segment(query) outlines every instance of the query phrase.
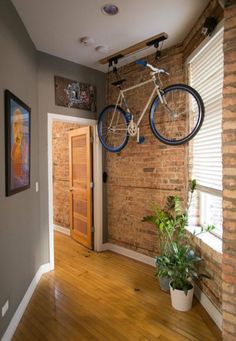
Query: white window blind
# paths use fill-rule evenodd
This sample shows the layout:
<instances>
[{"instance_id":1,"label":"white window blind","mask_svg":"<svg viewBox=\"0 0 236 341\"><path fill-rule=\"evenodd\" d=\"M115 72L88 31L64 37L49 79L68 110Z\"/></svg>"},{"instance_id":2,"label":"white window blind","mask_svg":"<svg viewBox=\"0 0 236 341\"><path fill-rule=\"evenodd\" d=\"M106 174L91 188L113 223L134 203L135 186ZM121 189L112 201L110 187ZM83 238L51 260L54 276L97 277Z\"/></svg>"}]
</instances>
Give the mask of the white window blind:
<instances>
[{"instance_id":1,"label":"white window blind","mask_svg":"<svg viewBox=\"0 0 236 341\"><path fill-rule=\"evenodd\" d=\"M198 91L203 99L205 107L205 117L204 122L199 132L192 141L192 178L196 179L198 185L222 192L222 144L221 140L222 130L222 98L223 76L223 27L192 59L189 64L190 78L190 85Z\"/></svg>"}]
</instances>

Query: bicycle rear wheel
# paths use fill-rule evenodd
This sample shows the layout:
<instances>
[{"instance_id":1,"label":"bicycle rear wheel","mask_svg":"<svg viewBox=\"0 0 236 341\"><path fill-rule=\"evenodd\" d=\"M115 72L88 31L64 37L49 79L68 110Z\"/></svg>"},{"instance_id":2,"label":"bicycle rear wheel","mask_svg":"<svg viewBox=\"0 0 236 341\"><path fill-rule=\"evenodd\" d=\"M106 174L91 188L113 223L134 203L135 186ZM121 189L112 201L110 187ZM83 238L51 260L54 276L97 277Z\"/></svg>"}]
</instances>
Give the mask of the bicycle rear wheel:
<instances>
[{"instance_id":1,"label":"bicycle rear wheel","mask_svg":"<svg viewBox=\"0 0 236 341\"><path fill-rule=\"evenodd\" d=\"M175 84L164 89L161 93L163 104L158 96L153 101L150 112L150 124L153 134L162 142L169 145L178 145L183 144L191 140L197 133L201 127L204 119L204 105L200 96L196 90L189 86L184 84Z\"/></svg>"},{"instance_id":2,"label":"bicycle rear wheel","mask_svg":"<svg viewBox=\"0 0 236 341\"><path fill-rule=\"evenodd\" d=\"M101 142L104 148L110 152L116 152L116 153L120 151L124 148L128 141L129 137L127 130L128 122L125 112L121 107L114 105L109 105L103 110L99 116L98 123L98 135Z\"/></svg>"}]
</instances>

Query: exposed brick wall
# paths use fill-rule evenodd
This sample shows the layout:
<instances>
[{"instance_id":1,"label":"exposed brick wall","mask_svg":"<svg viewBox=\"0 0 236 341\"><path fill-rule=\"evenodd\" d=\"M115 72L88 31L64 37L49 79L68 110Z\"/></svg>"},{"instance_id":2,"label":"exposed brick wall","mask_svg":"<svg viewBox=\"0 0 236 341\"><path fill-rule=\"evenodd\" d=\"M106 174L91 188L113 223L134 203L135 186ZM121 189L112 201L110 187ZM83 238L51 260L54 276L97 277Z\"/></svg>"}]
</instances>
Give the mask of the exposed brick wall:
<instances>
[{"instance_id":1,"label":"exposed brick wall","mask_svg":"<svg viewBox=\"0 0 236 341\"><path fill-rule=\"evenodd\" d=\"M53 217L54 219L54 224L66 228L70 228L69 213L69 137L68 133L72 130L81 127L77 124L55 121L53 124L52 132L53 140L53 198L54 205L53 209L54 213Z\"/></svg>"},{"instance_id":2,"label":"exposed brick wall","mask_svg":"<svg viewBox=\"0 0 236 341\"><path fill-rule=\"evenodd\" d=\"M147 115L141 125L141 134L146 137L144 145L138 145L132 137L127 146L121 151L120 155L106 153L106 169L108 173L108 182L107 186L108 198L108 234L109 242L155 257L158 253L155 229L152 225L141 223L142 217L150 212L149 210L152 203L156 203L163 206L167 196L176 194L185 200L188 177L188 152L187 145L175 147L164 145L154 137L150 129ZM147 58L150 63L167 69L170 73L171 77L162 77L164 85L186 82L186 75L185 62L187 58L203 39L200 33L200 29L207 16L214 15L221 19L222 13L217 1L211 1L207 8L197 22L196 27L188 34L186 39L182 44L163 51L160 63L155 62L153 54ZM205 260L203 266L211 276L212 280L205 280L200 284L204 292L217 307L221 310L221 271L222 255L210 248L200 240L194 240L194 244ZM127 79L125 87L131 86L148 78L149 72L140 68L134 62L119 69L123 78ZM128 98L128 103L131 110L135 115L141 112L150 92L150 86L133 90ZM109 73L107 77L108 97L107 102L112 104L116 100L117 90L110 85L114 77Z\"/></svg>"},{"instance_id":3,"label":"exposed brick wall","mask_svg":"<svg viewBox=\"0 0 236 341\"><path fill-rule=\"evenodd\" d=\"M225 29L224 36L224 81L223 104L223 193L223 218L224 222L223 239L223 263L222 267L223 289L223 340L227 341L236 340L236 132L236 44L236 2L232 1L233 5L229 7L225 10L225 20L224 25Z\"/></svg>"},{"instance_id":4,"label":"exposed brick wall","mask_svg":"<svg viewBox=\"0 0 236 341\"><path fill-rule=\"evenodd\" d=\"M148 224L141 223L142 217L147 214L152 203L157 203L163 205L168 195L175 194L184 197L186 181L186 146L173 147L165 145L158 141L153 135L150 129L149 124L148 113L141 124L140 134L145 136L145 143L142 145L137 144L135 138L131 138L126 148L121 151L120 155L115 155L108 152L107 157L108 185L108 201L109 241L152 256L157 254L156 236L154 227ZM161 61L161 66L165 68L171 73L171 77L163 77L163 82L165 85L184 81L183 59L182 48L178 46L164 51ZM130 109L136 115L142 110L153 87L152 85L148 85L142 88L136 89L130 93L127 97ZM133 63L123 67L120 71L123 77L127 79L126 86L131 86L149 77L149 71L145 70ZM109 103L114 102L117 95L117 89L109 86ZM155 65L154 56L149 56L149 62ZM113 82L112 75L109 75L109 82Z\"/></svg>"}]
</instances>

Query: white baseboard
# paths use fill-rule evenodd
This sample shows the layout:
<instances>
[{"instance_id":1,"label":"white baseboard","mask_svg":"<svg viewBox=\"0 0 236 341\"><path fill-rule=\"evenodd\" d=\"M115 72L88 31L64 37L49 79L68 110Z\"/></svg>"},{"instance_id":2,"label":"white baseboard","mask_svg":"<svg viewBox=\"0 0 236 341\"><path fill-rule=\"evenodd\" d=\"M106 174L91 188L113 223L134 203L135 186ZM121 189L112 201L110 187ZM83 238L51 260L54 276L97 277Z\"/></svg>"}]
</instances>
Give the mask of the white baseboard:
<instances>
[{"instance_id":1,"label":"white baseboard","mask_svg":"<svg viewBox=\"0 0 236 341\"><path fill-rule=\"evenodd\" d=\"M220 330L222 330L223 323L223 319L222 314L209 299L195 283L194 288L194 294L198 300L208 313L211 317Z\"/></svg>"},{"instance_id":2,"label":"white baseboard","mask_svg":"<svg viewBox=\"0 0 236 341\"><path fill-rule=\"evenodd\" d=\"M40 266L25 294L18 307L16 311L7 328L7 329L2 338L1 341L9 341L11 340L20 321L29 302L40 279L43 274L50 271L50 264L48 263Z\"/></svg>"},{"instance_id":3,"label":"white baseboard","mask_svg":"<svg viewBox=\"0 0 236 341\"><path fill-rule=\"evenodd\" d=\"M103 251L109 250L122 255L144 263L152 266L156 266L155 263L155 258L141 254L135 251L127 249L123 247L110 243L106 243L104 244L103 245ZM195 286L194 285L195 289L194 291L195 295L201 304L211 317L218 327L218 328L222 330L222 326L223 320L221 312L217 309L209 299L201 290L196 284Z\"/></svg>"},{"instance_id":4,"label":"white baseboard","mask_svg":"<svg viewBox=\"0 0 236 341\"><path fill-rule=\"evenodd\" d=\"M137 252L120 246L110 243L107 243L103 244L103 251L108 250L112 251L119 254L126 256L133 259L144 263L153 266L155 266L155 258L150 257Z\"/></svg>"},{"instance_id":5,"label":"white baseboard","mask_svg":"<svg viewBox=\"0 0 236 341\"><path fill-rule=\"evenodd\" d=\"M64 234L67 235L71 236L70 235L71 233L69 228L66 228L58 225L54 225L54 230Z\"/></svg>"}]
</instances>

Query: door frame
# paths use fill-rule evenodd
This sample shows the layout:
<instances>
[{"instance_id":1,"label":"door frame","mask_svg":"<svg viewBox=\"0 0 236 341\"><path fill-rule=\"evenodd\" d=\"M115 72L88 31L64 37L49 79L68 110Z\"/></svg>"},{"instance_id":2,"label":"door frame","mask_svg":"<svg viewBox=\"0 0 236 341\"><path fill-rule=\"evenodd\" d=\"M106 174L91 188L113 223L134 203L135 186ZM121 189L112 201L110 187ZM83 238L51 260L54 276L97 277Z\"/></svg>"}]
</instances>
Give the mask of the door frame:
<instances>
[{"instance_id":1,"label":"door frame","mask_svg":"<svg viewBox=\"0 0 236 341\"><path fill-rule=\"evenodd\" d=\"M91 126L93 134L93 181L94 185L93 194L93 198L94 242L94 250L98 252L103 250L103 194L102 171L102 147L99 141L97 130L97 120L57 114L52 113L48 113L48 118L47 122L48 130L48 184L49 220L49 255L50 269L53 270L54 268L54 235L53 212L53 182L52 137L52 127L54 121L58 121L72 123L76 123L85 126Z\"/></svg>"}]
</instances>

